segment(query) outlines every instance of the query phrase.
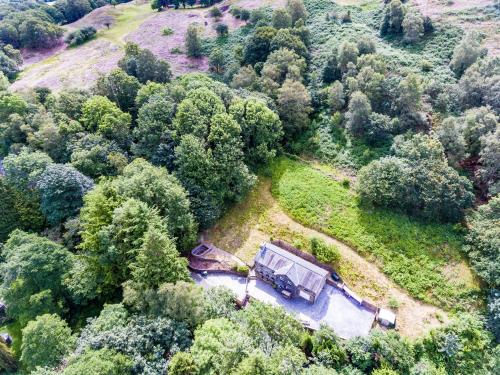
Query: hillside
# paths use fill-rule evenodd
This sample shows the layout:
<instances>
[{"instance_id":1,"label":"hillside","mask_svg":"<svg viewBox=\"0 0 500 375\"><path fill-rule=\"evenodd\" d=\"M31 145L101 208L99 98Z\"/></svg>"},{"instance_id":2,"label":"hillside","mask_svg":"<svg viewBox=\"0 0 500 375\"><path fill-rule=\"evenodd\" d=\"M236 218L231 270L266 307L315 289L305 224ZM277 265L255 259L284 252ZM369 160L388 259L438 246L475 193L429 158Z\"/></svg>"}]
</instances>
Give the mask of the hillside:
<instances>
[{"instance_id":1,"label":"hillside","mask_svg":"<svg viewBox=\"0 0 500 375\"><path fill-rule=\"evenodd\" d=\"M201 0L0 0L0 374L26 375L497 375L500 361L500 10L497 0Z\"/></svg>"},{"instance_id":2,"label":"hillside","mask_svg":"<svg viewBox=\"0 0 500 375\"><path fill-rule=\"evenodd\" d=\"M209 9L199 8L173 10L169 9L162 12L153 11L148 1L133 1L113 7L109 5L95 10L76 22L65 26L67 32L86 26L95 26L99 31L96 38L81 46L74 48L67 48L62 44L48 51L25 53L26 58L21 75L11 87L15 90L22 90L44 85L53 90L59 90L65 87L75 87L90 88L100 74L106 74L117 66L117 62L123 55L122 47L127 42L133 42L152 51L158 57L170 62L173 73L177 75L185 73L208 70L208 59L204 57L195 59L188 58L183 51L186 31L189 23L198 22L203 29L203 35L212 38L215 34L213 18L209 16ZM218 5L227 9L230 4L241 6L250 9L268 5L267 1L241 0L228 0ZM227 23L231 31L240 27L245 23L230 15L226 10L219 22ZM284 4L280 1L269 1L269 5L276 8ZM166 36L162 34L163 29L173 29L173 34ZM113 19L109 30L103 23L108 18Z\"/></svg>"}]
</instances>

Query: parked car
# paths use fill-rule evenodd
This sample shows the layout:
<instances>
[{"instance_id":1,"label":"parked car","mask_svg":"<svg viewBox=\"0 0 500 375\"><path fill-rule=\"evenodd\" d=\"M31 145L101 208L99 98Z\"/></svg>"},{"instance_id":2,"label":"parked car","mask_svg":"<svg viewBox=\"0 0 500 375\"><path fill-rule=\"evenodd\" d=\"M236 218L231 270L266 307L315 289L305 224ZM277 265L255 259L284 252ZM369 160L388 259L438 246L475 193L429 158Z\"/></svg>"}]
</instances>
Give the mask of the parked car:
<instances>
[{"instance_id":1,"label":"parked car","mask_svg":"<svg viewBox=\"0 0 500 375\"><path fill-rule=\"evenodd\" d=\"M4 342L7 346L11 346L11 345L13 341L12 337L7 333L0 333L0 340Z\"/></svg>"},{"instance_id":2,"label":"parked car","mask_svg":"<svg viewBox=\"0 0 500 375\"><path fill-rule=\"evenodd\" d=\"M333 272L332 275L331 274L333 280L339 283L343 282L342 281L342 278L335 272Z\"/></svg>"}]
</instances>

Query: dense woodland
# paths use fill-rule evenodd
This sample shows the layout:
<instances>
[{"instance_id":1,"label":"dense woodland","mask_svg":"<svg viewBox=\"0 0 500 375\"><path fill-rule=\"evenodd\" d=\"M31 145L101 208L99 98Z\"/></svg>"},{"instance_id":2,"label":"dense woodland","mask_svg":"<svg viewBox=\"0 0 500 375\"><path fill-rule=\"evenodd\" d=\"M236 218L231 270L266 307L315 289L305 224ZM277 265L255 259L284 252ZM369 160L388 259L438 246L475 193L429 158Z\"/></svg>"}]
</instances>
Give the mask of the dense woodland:
<instances>
[{"instance_id":1,"label":"dense woodland","mask_svg":"<svg viewBox=\"0 0 500 375\"><path fill-rule=\"evenodd\" d=\"M382 2L369 11L338 6L326 0L289 0L284 9L230 7L231 14L247 24L229 33L227 25L219 24L216 38L203 38L197 25L191 25L186 35L186 54L192 57L209 56L210 72L173 76L168 62L129 42L116 70L100 77L91 92L72 87L55 93L43 86L22 94L8 90L22 62L18 48L48 48L63 36L61 25L78 19L108 1L58 0L51 6L39 1L3 1L0 8L0 70L0 151L4 175L0 179L0 297L7 307L5 325L16 339L13 348L0 341L0 368L7 373L46 375L100 374L228 374L459 375L500 373L500 127L500 59L489 55L477 32L464 33L455 26L436 24L409 4L395 0ZM205 289L192 283L185 256L197 241L199 231L213 226L234 203L244 200L260 176L277 173L276 159L285 156L307 156L355 174L356 208L392 212L414 222L452 228L462 252L481 281L481 292L439 301L451 312L452 321L413 341L396 332L376 329L368 336L344 341L326 326L313 333L280 308L255 302L238 311L231 293L225 288ZM395 262L386 272L415 298L435 302L406 285ZM195 5L191 3L152 1L152 9ZM216 4L211 16L220 14Z\"/></svg>"}]
</instances>

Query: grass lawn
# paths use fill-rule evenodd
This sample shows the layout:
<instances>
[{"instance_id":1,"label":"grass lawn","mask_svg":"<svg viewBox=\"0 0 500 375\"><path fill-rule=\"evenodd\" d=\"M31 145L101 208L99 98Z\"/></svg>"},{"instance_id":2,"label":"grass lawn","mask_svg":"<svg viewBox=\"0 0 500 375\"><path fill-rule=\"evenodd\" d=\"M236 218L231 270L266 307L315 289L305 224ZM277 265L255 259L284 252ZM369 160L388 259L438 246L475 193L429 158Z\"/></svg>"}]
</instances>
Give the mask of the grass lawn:
<instances>
[{"instance_id":1,"label":"grass lawn","mask_svg":"<svg viewBox=\"0 0 500 375\"><path fill-rule=\"evenodd\" d=\"M383 210L361 207L353 190L342 186L339 182L314 169L303 163L286 158L279 158L270 167L270 174L272 178L272 193L286 213L300 223L338 239L357 250L360 254L377 263L386 275L417 299L450 309L460 301L464 302L467 295L474 295L478 288L459 251L462 243L462 236L454 230L452 226L433 223L421 223L404 215Z\"/></svg>"},{"instance_id":2,"label":"grass lawn","mask_svg":"<svg viewBox=\"0 0 500 375\"><path fill-rule=\"evenodd\" d=\"M140 5L133 3L114 8L112 13L115 18L115 22L109 30L105 29L101 31L97 34L97 38L101 37L109 40L117 44L125 44L124 37L137 28L149 17L155 14L149 3L140 4Z\"/></svg>"}]
</instances>

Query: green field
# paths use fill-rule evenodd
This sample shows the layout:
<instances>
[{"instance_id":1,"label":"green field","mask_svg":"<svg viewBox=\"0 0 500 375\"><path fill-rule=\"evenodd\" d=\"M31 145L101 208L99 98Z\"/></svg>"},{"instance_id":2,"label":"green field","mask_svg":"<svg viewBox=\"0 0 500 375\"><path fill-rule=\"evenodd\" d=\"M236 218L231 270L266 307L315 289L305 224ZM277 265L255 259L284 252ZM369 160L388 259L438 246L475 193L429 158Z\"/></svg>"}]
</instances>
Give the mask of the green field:
<instances>
[{"instance_id":1,"label":"green field","mask_svg":"<svg viewBox=\"0 0 500 375\"><path fill-rule=\"evenodd\" d=\"M385 274L414 297L426 302L449 309L456 307L458 302L465 302L477 289L472 276L461 255L462 236L454 230L452 225L419 222L404 215L387 211L362 207L352 189L343 187L340 182L334 180L303 163L286 158L280 158L271 165L270 172L272 179L272 193L284 210L294 219L304 225L313 228L338 239L354 248L362 255L377 263Z\"/></svg>"},{"instance_id":2,"label":"green field","mask_svg":"<svg viewBox=\"0 0 500 375\"><path fill-rule=\"evenodd\" d=\"M137 28L149 17L155 14L149 3L148 3L138 5L134 4L130 6L124 6L114 9L112 13L115 18L115 23L109 30L105 29L98 33L98 37L102 37L111 41L117 44L124 44L124 37Z\"/></svg>"}]
</instances>

